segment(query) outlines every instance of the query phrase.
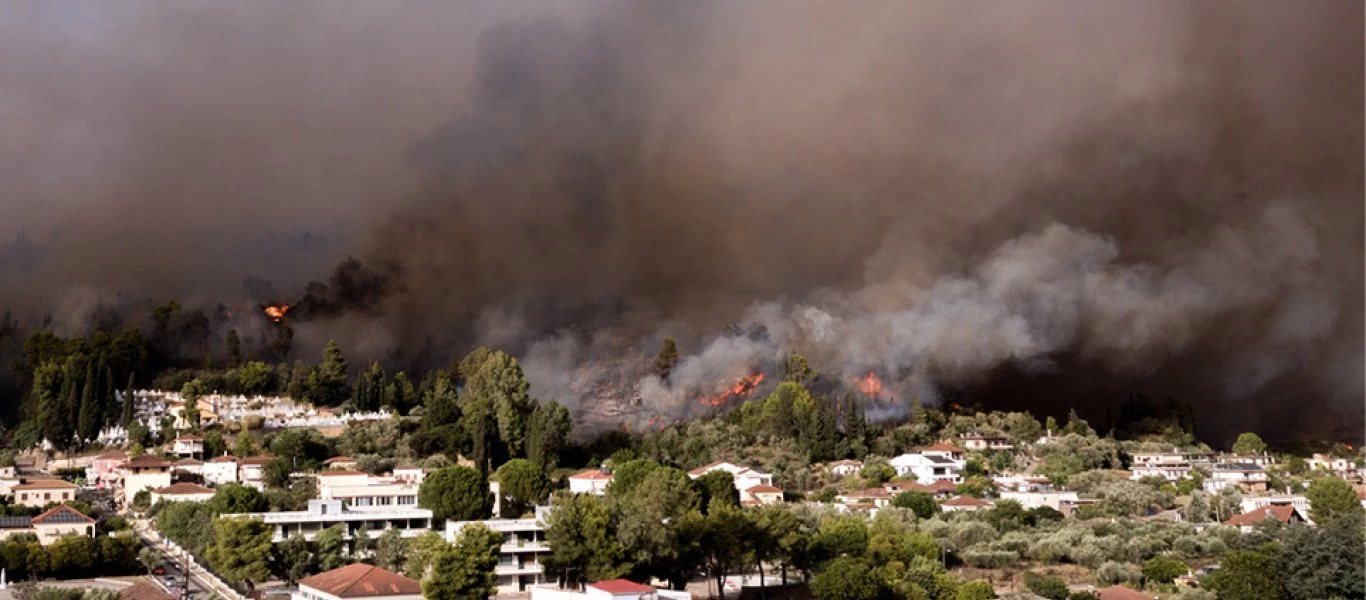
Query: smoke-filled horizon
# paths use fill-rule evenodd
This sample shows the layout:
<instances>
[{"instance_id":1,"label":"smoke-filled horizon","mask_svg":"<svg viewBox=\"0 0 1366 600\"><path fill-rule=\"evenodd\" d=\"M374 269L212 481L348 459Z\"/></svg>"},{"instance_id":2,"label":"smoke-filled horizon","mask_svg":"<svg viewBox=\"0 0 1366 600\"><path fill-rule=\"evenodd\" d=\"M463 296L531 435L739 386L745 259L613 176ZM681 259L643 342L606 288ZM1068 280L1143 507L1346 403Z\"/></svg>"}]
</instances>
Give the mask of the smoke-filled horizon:
<instances>
[{"instance_id":1,"label":"smoke-filled horizon","mask_svg":"<svg viewBox=\"0 0 1366 600\"><path fill-rule=\"evenodd\" d=\"M624 384L656 415L685 415L693 393L800 351L823 369L882 374L902 410L911 396L934 402L946 392L1005 407L1029 406L1057 413L1131 392L1192 401L1209 429L1358 436L1363 404L1362 6L1334 1L1306 10L1273 1L1214 7L1181 3L811 3L796 7L716 2L442 3L297 2L275 6L229 3L9 3L0 22L0 211L38 247L0 257L2 303L30 319L51 313L56 327L79 332L96 305L134 298L209 303L309 299L309 318L295 321L295 355L309 357L333 338L356 360L432 367L482 343L519 353L536 395L582 405L615 358L651 353L665 335L679 339L684 355L668 386L644 374ZM349 254L364 265L341 269L347 285L309 288ZM727 324L764 327L764 335L730 336Z\"/></svg>"}]
</instances>

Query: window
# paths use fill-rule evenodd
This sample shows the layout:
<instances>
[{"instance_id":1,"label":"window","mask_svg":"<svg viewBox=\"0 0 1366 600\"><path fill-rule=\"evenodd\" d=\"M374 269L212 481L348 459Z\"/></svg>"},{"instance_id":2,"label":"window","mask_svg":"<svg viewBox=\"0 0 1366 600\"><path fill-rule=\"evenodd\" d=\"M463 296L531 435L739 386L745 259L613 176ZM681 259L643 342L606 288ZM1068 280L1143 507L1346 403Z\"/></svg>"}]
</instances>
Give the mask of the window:
<instances>
[{"instance_id":1,"label":"window","mask_svg":"<svg viewBox=\"0 0 1366 600\"><path fill-rule=\"evenodd\" d=\"M47 501L51 499L51 494L49 493L44 493L43 496L43 500Z\"/></svg>"}]
</instances>

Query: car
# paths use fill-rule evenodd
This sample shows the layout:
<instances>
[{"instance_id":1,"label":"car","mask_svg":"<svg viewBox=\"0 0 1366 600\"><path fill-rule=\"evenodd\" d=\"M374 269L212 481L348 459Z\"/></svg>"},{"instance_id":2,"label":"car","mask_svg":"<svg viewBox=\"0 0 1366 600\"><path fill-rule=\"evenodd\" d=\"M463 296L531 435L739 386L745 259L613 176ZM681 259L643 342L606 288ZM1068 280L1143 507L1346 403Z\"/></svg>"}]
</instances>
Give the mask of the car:
<instances>
[{"instance_id":1,"label":"car","mask_svg":"<svg viewBox=\"0 0 1366 600\"><path fill-rule=\"evenodd\" d=\"M164 582L167 587L175 587L180 584L180 580L173 576L169 575L165 577Z\"/></svg>"},{"instance_id":2,"label":"car","mask_svg":"<svg viewBox=\"0 0 1366 600\"><path fill-rule=\"evenodd\" d=\"M157 566L152 571L153 575L158 577L162 576L166 574L166 568L163 566Z\"/></svg>"}]
</instances>

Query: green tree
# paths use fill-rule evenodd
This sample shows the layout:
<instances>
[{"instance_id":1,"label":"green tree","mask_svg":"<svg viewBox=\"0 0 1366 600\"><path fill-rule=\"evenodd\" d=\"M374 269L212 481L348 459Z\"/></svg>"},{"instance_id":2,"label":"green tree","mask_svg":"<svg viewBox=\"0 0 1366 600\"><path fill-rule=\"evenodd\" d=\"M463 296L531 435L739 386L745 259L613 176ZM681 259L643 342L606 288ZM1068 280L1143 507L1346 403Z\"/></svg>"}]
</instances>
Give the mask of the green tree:
<instances>
[{"instance_id":1,"label":"green tree","mask_svg":"<svg viewBox=\"0 0 1366 600\"><path fill-rule=\"evenodd\" d=\"M861 516L848 515L824 519L811 542L812 552L818 561L828 560L842 556L862 556L868 547L869 534L866 522Z\"/></svg>"},{"instance_id":2,"label":"green tree","mask_svg":"<svg viewBox=\"0 0 1366 600\"><path fill-rule=\"evenodd\" d=\"M234 366L242 364L243 358L241 350L241 342L237 329L231 328L226 335L225 342L226 350L228 357L229 365Z\"/></svg>"},{"instance_id":3,"label":"green tree","mask_svg":"<svg viewBox=\"0 0 1366 600\"><path fill-rule=\"evenodd\" d=\"M65 401L65 392L71 385L66 378L64 369L52 363L46 363L34 371L32 393L39 415L43 437L58 448L68 448L74 432L72 413Z\"/></svg>"},{"instance_id":4,"label":"green tree","mask_svg":"<svg viewBox=\"0 0 1366 600\"><path fill-rule=\"evenodd\" d=\"M752 538L751 522L737 507L717 506L704 517L691 517L701 520L700 536L696 537L706 572L716 584L721 600L725 599L724 592L725 581L729 575L741 572L750 563L749 542Z\"/></svg>"},{"instance_id":5,"label":"green tree","mask_svg":"<svg viewBox=\"0 0 1366 600\"><path fill-rule=\"evenodd\" d=\"M395 572L403 572L405 564L405 554L407 550L407 542L401 535L401 531L397 529L388 529L376 539L374 558L376 566Z\"/></svg>"},{"instance_id":6,"label":"green tree","mask_svg":"<svg viewBox=\"0 0 1366 600\"><path fill-rule=\"evenodd\" d=\"M613 498L624 498L633 494L636 487L651 473L661 467L658 462L651 459L634 459L614 467L613 479L607 488L608 495Z\"/></svg>"},{"instance_id":7,"label":"green tree","mask_svg":"<svg viewBox=\"0 0 1366 600\"><path fill-rule=\"evenodd\" d=\"M1096 433L1087 422L1079 417L1074 409L1069 410L1068 421L1061 431L1061 435L1066 435L1073 434L1085 437L1095 437Z\"/></svg>"},{"instance_id":8,"label":"green tree","mask_svg":"<svg viewBox=\"0 0 1366 600\"><path fill-rule=\"evenodd\" d=\"M343 524L337 524L323 530L314 536L314 552L318 567L324 572L344 566L347 562L345 551L346 547L345 536L347 527Z\"/></svg>"},{"instance_id":9,"label":"green tree","mask_svg":"<svg viewBox=\"0 0 1366 600\"><path fill-rule=\"evenodd\" d=\"M545 576L563 587L580 588L586 582L620 577L629 569L624 560L625 552L617 541L610 511L603 498L591 495L560 493L555 500L556 509L547 516L545 537L551 552L543 561Z\"/></svg>"},{"instance_id":10,"label":"green tree","mask_svg":"<svg viewBox=\"0 0 1366 600\"><path fill-rule=\"evenodd\" d=\"M679 360L679 352L675 340L671 337L666 337L663 341L660 349L655 359L654 364L655 374L667 381L673 369Z\"/></svg>"},{"instance_id":11,"label":"green tree","mask_svg":"<svg viewBox=\"0 0 1366 600\"><path fill-rule=\"evenodd\" d=\"M244 585L249 591L254 589L255 585L266 580L270 576L271 530L264 522L258 519L237 518L217 519L213 527L215 543L207 549L206 558L217 574L234 585Z\"/></svg>"},{"instance_id":12,"label":"green tree","mask_svg":"<svg viewBox=\"0 0 1366 600\"><path fill-rule=\"evenodd\" d=\"M504 452L508 457L521 456L524 451L527 418L532 410L527 393L529 386L516 359L502 351L492 351L474 372L466 376L461 408L470 433L469 438L474 446L473 457L478 465L486 465L495 452Z\"/></svg>"},{"instance_id":13,"label":"green tree","mask_svg":"<svg viewBox=\"0 0 1366 600\"><path fill-rule=\"evenodd\" d=\"M1220 600L1280 600L1286 597L1283 584L1279 552L1273 545L1257 550L1234 551L1224 556L1219 569L1204 577L1201 581L1202 586L1217 593Z\"/></svg>"},{"instance_id":14,"label":"green tree","mask_svg":"<svg viewBox=\"0 0 1366 600\"><path fill-rule=\"evenodd\" d=\"M892 506L909 509L920 519L928 519L940 514L941 510L939 503L935 501L934 497L928 493L919 491L905 491L892 498Z\"/></svg>"},{"instance_id":15,"label":"green tree","mask_svg":"<svg viewBox=\"0 0 1366 600\"><path fill-rule=\"evenodd\" d=\"M418 395L408 375L400 370L391 380L386 389L385 397L389 406L401 414L408 414L418 403Z\"/></svg>"},{"instance_id":16,"label":"green tree","mask_svg":"<svg viewBox=\"0 0 1366 600\"><path fill-rule=\"evenodd\" d=\"M986 581L977 580L977 581L966 582L958 587L955 597L956 600L988 600L997 598L992 585Z\"/></svg>"},{"instance_id":17,"label":"green tree","mask_svg":"<svg viewBox=\"0 0 1366 600\"><path fill-rule=\"evenodd\" d=\"M1182 561L1162 556L1156 556L1144 563L1142 571L1145 580L1164 584L1171 584L1178 577L1186 575L1189 571L1189 567Z\"/></svg>"},{"instance_id":18,"label":"green tree","mask_svg":"<svg viewBox=\"0 0 1366 600\"><path fill-rule=\"evenodd\" d=\"M460 521L486 519L490 508L490 495L487 481L484 475L473 469L461 466L450 466L439 470L426 477L419 488L419 506L433 511L435 519Z\"/></svg>"},{"instance_id":19,"label":"green tree","mask_svg":"<svg viewBox=\"0 0 1366 600\"><path fill-rule=\"evenodd\" d=\"M148 575L152 575L155 568L161 565L162 561L161 555L156 551L150 548L144 547L138 552L138 560L140 565L144 567Z\"/></svg>"},{"instance_id":20,"label":"green tree","mask_svg":"<svg viewBox=\"0 0 1366 600\"><path fill-rule=\"evenodd\" d=\"M83 444L94 440L98 435L103 423L102 403L98 395L98 386L95 361L87 361L79 408L77 416L77 437Z\"/></svg>"},{"instance_id":21,"label":"green tree","mask_svg":"<svg viewBox=\"0 0 1366 600\"><path fill-rule=\"evenodd\" d=\"M239 458L246 458L256 455L257 449L255 441L252 437L249 432L244 429L236 437L233 449L233 454Z\"/></svg>"},{"instance_id":22,"label":"green tree","mask_svg":"<svg viewBox=\"0 0 1366 600\"><path fill-rule=\"evenodd\" d=\"M418 580L423 580L439 554L445 550L448 545L440 533L430 531L417 536L407 543L406 562L404 566L404 572L407 577Z\"/></svg>"},{"instance_id":23,"label":"green tree","mask_svg":"<svg viewBox=\"0 0 1366 600\"><path fill-rule=\"evenodd\" d=\"M126 429L130 427L135 416L136 400L134 392L135 375L129 374L127 385L123 392L120 425Z\"/></svg>"},{"instance_id":24,"label":"green tree","mask_svg":"<svg viewBox=\"0 0 1366 600\"><path fill-rule=\"evenodd\" d=\"M1280 538L1284 548L1282 570L1288 597L1297 600L1305 600L1331 598L1358 599L1366 598L1366 539L1363 535L1363 518L1359 515L1333 519L1316 527L1294 526L1284 528Z\"/></svg>"},{"instance_id":25,"label":"green tree","mask_svg":"<svg viewBox=\"0 0 1366 600\"><path fill-rule=\"evenodd\" d=\"M353 390L352 401L357 410L369 412L379 410L384 403L385 390L388 384L387 374L381 365L377 362L373 362L367 371L358 376Z\"/></svg>"},{"instance_id":26,"label":"green tree","mask_svg":"<svg viewBox=\"0 0 1366 600\"><path fill-rule=\"evenodd\" d=\"M879 486L887 482L896 475L896 470L885 461L881 460L870 460L864 465L860 471L860 476L868 483L875 486Z\"/></svg>"},{"instance_id":27,"label":"green tree","mask_svg":"<svg viewBox=\"0 0 1366 600\"><path fill-rule=\"evenodd\" d=\"M811 368L806 358L800 354L792 353L787 358L784 365L784 381L792 382L805 385L814 380L818 373Z\"/></svg>"},{"instance_id":28,"label":"green tree","mask_svg":"<svg viewBox=\"0 0 1366 600\"><path fill-rule=\"evenodd\" d=\"M240 484L229 483L219 486L213 496L206 504L214 513L221 514L251 513L264 512L267 508L267 503L264 495L254 488Z\"/></svg>"},{"instance_id":29,"label":"green tree","mask_svg":"<svg viewBox=\"0 0 1366 600\"><path fill-rule=\"evenodd\" d=\"M257 361L251 361L242 365L238 370L239 384L244 394L263 394L274 387L273 382L275 374L273 370L263 362Z\"/></svg>"},{"instance_id":30,"label":"green tree","mask_svg":"<svg viewBox=\"0 0 1366 600\"><path fill-rule=\"evenodd\" d=\"M1069 589L1065 581L1060 578L1051 576L1034 576L1031 574L1027 574L1025 580L1026 586L1032 594L1051 600L1067 600L1069 593Z\"/></svg>"},{"instance_id":31,"label":"green tree","mask_svg":"<svg viewBox=\"0 0 1366 600\"><path fill-rule=\"evenodd\" d=\"M550 483L541 467L526 459L513 459L499 467L496 474L500 489L506 503L504 510L511 514L521 514L538 503L547 501L550 491Z\"/></svg>"},{"instance_id":32,"label":"green tree","mask_svg":"<svg viewBox=\"0 0 1366 600\"><path fill-rule=\"evenodd\" d=\"M1250 432L1241 433L1232 446L1233 453L1241 455L1260 455L1266 452L1267 446L1265 442L1256 433Z\"/></svg>"},{"instance_id":33,"label":"green tree","mask_svg":"<svg viewBox=\"0 0 1366 600\"><path fill-rule=\"evenodd\" d=\"M697 511L700 497L688 475L681 470L662 467L650 472L629 497L613 496L618 516L617 538L627 550L638 573L652 575L675 582L687 580L687 554L680 551L687 546L680 539L679 522L684 516Z\"/></svg>"},{"instance_id":34,"label":"green tree","mask_svg":"<svg viewBox=\"0 0 1366 600\"><path fill-rule=\"evenodd\" d=\"M493 595L496 590L497 578L494 572L498 562L498 550L502 542L502 536L481 524L472 524L462 528L455 542L437 555L432 569L422 584L423 597L430 600L485 600Z\"/></svg>"},{"instance_id":35,"label":"green tree","mask_svg":"<svg viewBox=\"0 0 1366 600\"><path fill-rule=\"evenodd\" d=\"M701 495L700 507L706 512L717 506L739 507L740 501L739 493L735 486L733 475L727 471L718 469L709 472L699 477L695 481Z\"/></svg>"},{"instance_id":36,"label":"green tree","mask_svg":"<svg viewBox=\"0 0 1366 600\"><path fill-rule=\"evenodd\" d=\"M1311 513L1311 518L1316 522L1322 523L1341 516L1350 515L1358 515L1362 513L1362 506L1351 486L1343 480L1336 477L1323 477L1312 481L1304 496L1310 501Z\"/></svg>"},{"instance_id":37,"label":"green tree","mask_svg":"<svg viewBox=\"0 0 1366 600\"><path fill-rule=\"evenodd\" d=\"M527 458L548 473L554 470L558 465L560 454L568 444L572 433L572 419L567 409L556 401L550 400L536 404L529 418L526 445Z\"/></svg>"},{"instance_id":38,"label":"green tree","mask_svg":"<svg viewBox=\"0 0 1366 600\"><path fill-rule=\"evenodd\" d=\"M310 550L309 545L302 535L297 535L289 538L283 542L273 545L270 558L270 569L272 574L288 584L292 585L317 570L315 557Z\"/></svg>"},{"instance_id":39,"label":"green tree","mask_svg":"<svg viewBox=\"0 0 1366 600\"><path fill-rule=\"evenodd\" d=\"M350 397L350 391L347 362L335 341L328 342L322 354L322 362L315 367L308 376L307 385L308 399L314 403L326 406L336 406Z\"/></svg>"},{"instance_id":40,"label":"green tree","mask_svg":"<svg viewBox=\"0 0 1366 600\"><path fill-rule=\"evenodd\" d=\"M851 557L841 557L833 560L820 570L812 580L811 589L815 596L823 600L875 600L878 596L879 586L878 581L869 565L864 560Z\"/></svg>"}]
</instances>

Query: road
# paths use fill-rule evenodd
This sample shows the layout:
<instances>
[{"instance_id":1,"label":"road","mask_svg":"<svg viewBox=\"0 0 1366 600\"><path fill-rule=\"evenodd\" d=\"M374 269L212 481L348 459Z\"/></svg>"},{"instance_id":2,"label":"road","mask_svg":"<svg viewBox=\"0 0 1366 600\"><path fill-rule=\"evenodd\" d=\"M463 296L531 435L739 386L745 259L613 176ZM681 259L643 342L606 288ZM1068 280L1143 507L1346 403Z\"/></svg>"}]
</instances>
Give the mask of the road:
<instances>
[{"instance_id":1,"label":"road","mask_svg":"<svg viewBox=\"0 0 1366 600\"><path fill-rule=\"evenodd\" d=\"M185 582L185 574L182 568L184 564L183 559L164 543L162 536L153 530L151 524L144 520L134 520L133 529L144 544L163 556L163 565L167 570L166 574L156 579L165 587L168 576L179 582ZM229 586L198 565L191 564L189 576L191 599L207 599L216 595L228 599L241 599L240 595Z\"/></svg>"}]
</instances>

